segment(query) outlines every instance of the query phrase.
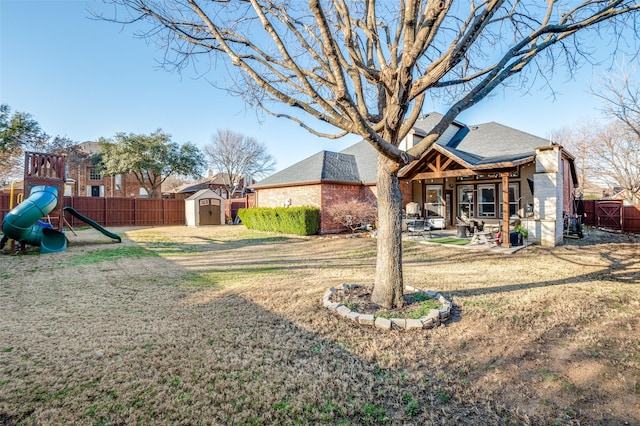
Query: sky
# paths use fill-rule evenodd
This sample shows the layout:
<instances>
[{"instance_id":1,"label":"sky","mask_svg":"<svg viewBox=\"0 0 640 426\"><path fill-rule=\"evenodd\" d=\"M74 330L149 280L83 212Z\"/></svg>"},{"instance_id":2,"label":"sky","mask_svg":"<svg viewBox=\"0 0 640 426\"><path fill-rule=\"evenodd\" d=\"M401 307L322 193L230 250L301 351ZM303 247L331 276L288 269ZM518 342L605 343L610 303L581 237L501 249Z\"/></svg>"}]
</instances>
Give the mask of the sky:
<instances>
[{"instance_id":1,"label":"sky","mask_svg":"<svg viewBox=\"0 0 640 426\"><path fill-rule=\"evenodd\" d=\"M65 136L78 142L93 141L101 137L109 138L119 132L148 134L159 128L172 135L174 141L180 143L191 142L202 148L211 142L212 135L219 129L230 129L263 142L277 162L276 170L281 170L321 150L339 151L361 139L353 134L337 140L318 138L289 120L271 117L246 108L242 100L212 86L208 80L216 80L218 71L214 70L206 78L198 77L192 68L179 74L158 68L164 53L133 35L135 29L91 18L87 8L104 9L105 4L76 0L57 1L0 0L0 103L9 105L12 112L19 111L31 114L45 132L52 136ZM468 124L477 124L494 121L545 138L560 129L580 122L601 120L602 102L587 92L588 85L605 75L605 68L588 66L582 68L574 80L559 72L552 81L556 92L554 98L549 90L532 89L526 94L513 89L498 90L492 98L484 100L459 116L459 121ZM426 106L425 111L445 112L444 106L434 104Z\"/></svg>"}]
</instances>

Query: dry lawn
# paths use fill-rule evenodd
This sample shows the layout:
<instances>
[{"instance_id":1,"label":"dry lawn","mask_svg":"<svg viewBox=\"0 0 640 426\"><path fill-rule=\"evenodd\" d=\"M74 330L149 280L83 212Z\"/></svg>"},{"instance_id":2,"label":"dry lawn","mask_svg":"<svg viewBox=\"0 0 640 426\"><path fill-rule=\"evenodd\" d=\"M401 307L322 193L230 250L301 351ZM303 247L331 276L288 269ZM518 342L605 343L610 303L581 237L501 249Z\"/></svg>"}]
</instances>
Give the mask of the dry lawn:
<instances>
[{"instance_id":1,"label":"dry lawn","mask_svg":"<svg viewBox=\"0 0 640 426\"><path fill-rule=\"evenodd\" d=\"M327 287L343 283L370 283L374 275L375 241L368 238L299 238L247 231L243 226L191 228L180 227L113 229L124 237L120 245L92 230L80 231L63 254L0 255L0 425L238 424L474 424L596 425L640 424L640 243L627 237L594 232L584 241L572 240L554 250L533 246L510 256L443 246L405 243L405 283L441 293L455 302L454 319L437 329L412 332L386 332L354 325L322 308L321 298Z\"/></svg>"}]
</instances>

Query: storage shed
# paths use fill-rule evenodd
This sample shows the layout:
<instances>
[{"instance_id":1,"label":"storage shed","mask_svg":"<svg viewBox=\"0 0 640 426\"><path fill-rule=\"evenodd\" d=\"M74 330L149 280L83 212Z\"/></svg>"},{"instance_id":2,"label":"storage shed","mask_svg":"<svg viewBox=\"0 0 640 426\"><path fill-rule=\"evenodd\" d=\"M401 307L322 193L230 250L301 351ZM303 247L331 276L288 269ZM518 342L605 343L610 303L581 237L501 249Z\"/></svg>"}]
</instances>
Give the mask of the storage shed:
<instances>
[{"instance_id":1,"label":"storage shed","mask_svg":"<svg viewBox=\"0 0 640 426\"><path fill-rule=\"evenodd\" d=\"M185 200L185 208L186 226L192 226L220 225L225 223L224 199L219 195L210 189L204 189L197 192Z\"/></svg>"}]
</instances>

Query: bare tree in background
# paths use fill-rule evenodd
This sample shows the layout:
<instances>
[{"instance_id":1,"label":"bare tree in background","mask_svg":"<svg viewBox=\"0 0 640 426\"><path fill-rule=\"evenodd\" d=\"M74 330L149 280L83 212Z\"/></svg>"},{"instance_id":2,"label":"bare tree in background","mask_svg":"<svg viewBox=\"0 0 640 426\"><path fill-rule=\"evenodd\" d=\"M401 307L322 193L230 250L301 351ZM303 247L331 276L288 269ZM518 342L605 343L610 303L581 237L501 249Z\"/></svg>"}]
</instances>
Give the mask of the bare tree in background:
<instances>
[{"instance_id":1,"label":"bare tree in background","mask_svg":"<svg viewBox=\"0 0 640 426\"><path fill-rule=\"evenodd\" d=\"M620 122L640 139L640 85L633 85L631 79L631 74L627 73L621 76L616 76L601 83L599 89L590 91L605 102L604 112L613 119Z\"/></svg>"},{"instance_id":2,"label":"bare tree in background","mask_svg":"<svg viewBox=\"0 0 640 426\"><path fill-rule=\"evenodd\" d=\"M640 204L640 136L623 123L618 120L599 131L597 137L597 144L592 153L592 161L594 173L597 179L613 190L621 190L626 200L633 204Z\"/></svg>"},{"instance_id":3,"label":"bare tree in background","mask_svg":"<svg viewBox=\"0 0 640 426\"><path fill-rule=\"evenodd\" d=\"M232 131L228 129L224 130L219 129L212 137L212 142L204 147L204 151L210 163L215 170L225 175L225 182L228 198L232 198L233 194L242 187L244 193L247 185L247 179L259 178L265 176L275 169L275 161L268 152L266 146L255 139Z\"/></svg>"},{"instance_id":4,"label":"bare tree in background","mask_svg":"<svg viewBox=\"0 0 640 426\"><path fill-rule=\"evenodd\" d=\"M276 116L291 119L315 135L336 138L350 133L360 135L378 151L377 175L378 227L376 273L372 301L386 307L398 307L404 304L402 267L401 200L398 172L402 167L420 158L460 113L476 104L512 77L520 74L521 79L509 80L526 88L538 80L545 84L555 69L564 68L571 72L589 57L587 47L590 39L600 34L610 40L614 50L622 31L636 24L639 7L637 1L611 0L591 0L578 2L526 0L474 0L459 2L448 0L349 1L341 0L278 1L274 0L222 1L186 0L103 0L118 5L112 21L140 25L142 36L153 39L164 49L166 68L181 69L193 61L201 64L207 57L216 71L230 65L239 72L229 74L233 83L226 89L240 94L248 103ZM447 101L450 106L441 120L423 140L405 152L397 148L421 114L428 95ZM336 129L335 133L326 132L326 123Z\"/></svg>"},{"instance_id":5,"label":"bare tree in background","mask_svg":"<svg viewBox=\"0 0 640 426\"><path fill-rule=\"evenodd\" d=\"M593 153L599 143L597 135L598 129L591 121L587 122L586 121L556 131L551 135L551 139L566 148L571 154L575 156L575 163L578 174L578 178L579 186L575 189L581 194L586 194L589 190L590 186L598 184L596 172L597 166L594 162L594 158ZM602 195L599 192L598 196Z\"/></svg>"},{"instance_id":6,"label":"bare tree in background","mask_svg":"<svg viewBox=\"0 0 640 426\"><path fill-rule=\"evenodd\" d=\"M621 121L616 121L604 126L597 126L592 123L583 123L554 133L553 139L568 149L575 157L575 163L578 170L579 189L582 194L589 192L589 184L596 185L600 188L607 188L613 191L622 189L625 199L634 204L640 203L640 137L632 131Z\"/></svg>"},{"instance_id":7,"label":"bare tree in background","mask_svg":"<svg viewBox=\"0 0 640 426\"><path fill-rule=\"evenodd\" d=\"M632 85L631 74L627 73L619 77L610 79L600 85L600 89L591 92L605 101L604 112L615 121L600 133L599 142L594 153L594 161L596 165L596 172L611 189L622 188L626 200L633 204L640 204L640 86Z\"/></svg>"}]
</instances>

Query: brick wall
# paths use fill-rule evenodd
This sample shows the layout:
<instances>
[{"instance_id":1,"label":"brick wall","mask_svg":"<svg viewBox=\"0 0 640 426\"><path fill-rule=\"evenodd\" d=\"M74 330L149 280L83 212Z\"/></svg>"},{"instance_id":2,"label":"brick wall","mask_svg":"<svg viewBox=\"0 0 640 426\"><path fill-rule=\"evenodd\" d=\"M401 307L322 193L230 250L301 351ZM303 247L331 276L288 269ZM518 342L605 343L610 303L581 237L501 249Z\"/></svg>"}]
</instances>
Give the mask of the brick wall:
<instances>
[{"instance_id":1,"label":"brick wall","mask_svg":"<svg viewBox=\"0 0 640 426\"><path fill-rule=\"evenodd\" d=\"M376 197L375 186L371 186L340 184L333 184L326 183L322 184L318 184L278 188L257 189L257 206L262 207L281 207L286 205L297 206L309 206L322 207L321 214L321 218L320 233L330 233L344 230L343 226L333 222L327 213L326 209L332 205L339 202L352 199L358 199L375 203Z\"/></svg>"},{"instance_id":2,"label":"brick wall","mask_svg":"<svg viewBox=\"0 0 640 426\"><path fill-rule=\"evenodd\" d=\"M400 180L400 188L402 195L402 205L403 209L406 205L406 204L413 201L413 194L412 181L410 180Z\"/></svg>"},{"instance_id":3,"label":"brick wall","mask_svg":"<svg viewBox=\"0 0 640 426\"><path fill-rule=\"evenodd\" d=\"M282 207L287 205L296 206L311 206L320 207L321 203L321 184L313 184L311 185L306 185L289 187L260 189L257 190L257 206L262 207Z\"/></svg>"},{"instance_id":4,"label":"brick wall","mask_svg":"<svg viewBox=\"0 0 640 426\"><path fill-rule=\"evenodd\" d=\"M563 192L564 196L563 205L563 211L566 212L574 213L573 202L574 187L573 180L571 176L570 163L568 159L564 158L562 160L563 168L563 186L564 184Z\"/></svg>"},{"instance_id":5,"label":"brick wall","mask_svg":"<svg viewBox=\"0 0 640 426\"><path fill-rule=\"evenodd\" d=\"M361 193L364 187L360 185L328 184L322 184L322 201L321 220L320 233L339 232L344 230L343 226L333 221L327 212L333 205L353 199L361 199Z\"/></svg>"},{"instance_id":6,"label":"brick wall","mask_svg":"<svg viewBox=\"0 0 640 426\"><path fill-rule=\"evenodd\" d=\"M375 185L357 185L324 183L291 187L261 189L257 189L257 207L281 207L287 205L289 201L291 206L309 206L322 207L320 233L329 233L343 231L344 227L331 219L326 211L329 207L340 202L355 199L377 204L377 194ZM412 185L401 181L400 186L404 205L412 200Z\"/></svg>"}]
</instances>

